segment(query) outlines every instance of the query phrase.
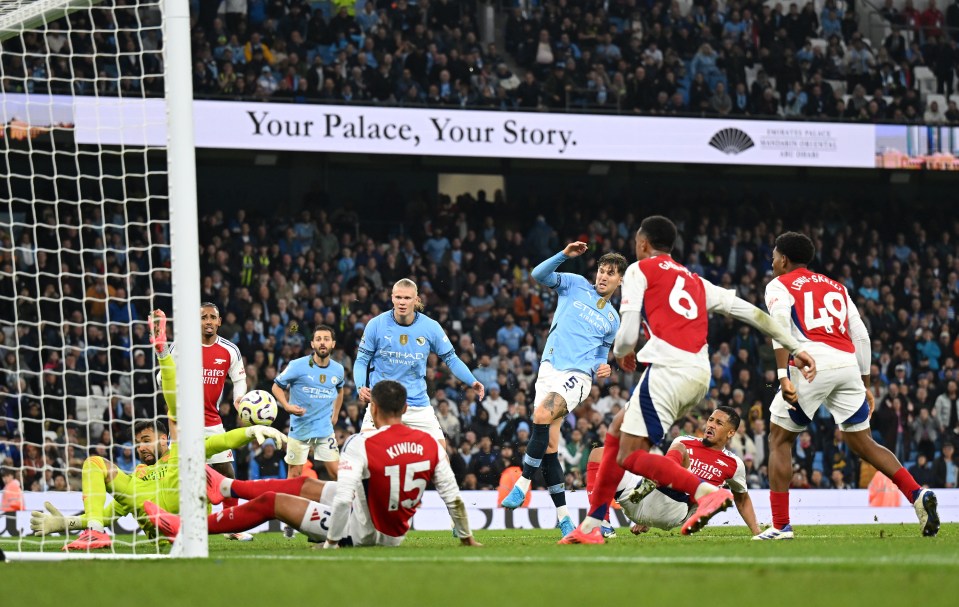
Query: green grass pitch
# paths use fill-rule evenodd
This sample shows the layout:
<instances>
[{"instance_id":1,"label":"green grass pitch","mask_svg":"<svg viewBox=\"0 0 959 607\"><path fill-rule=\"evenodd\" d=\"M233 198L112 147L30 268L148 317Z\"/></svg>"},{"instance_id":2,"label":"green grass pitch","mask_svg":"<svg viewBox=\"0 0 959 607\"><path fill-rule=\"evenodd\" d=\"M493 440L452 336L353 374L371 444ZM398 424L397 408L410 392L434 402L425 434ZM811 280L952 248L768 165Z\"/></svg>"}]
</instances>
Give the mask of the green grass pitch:
<instances>
[{"instance_id":1,"label":"green grass pitch","mask_svg":"<svg viewBox=\"0 0 959 607\"><path fill-rule=\"evenodd\" d=\"M709 528L692 537L655 531L638 539L624 529L604 546L555 546L558 532L542 530L490 531L476 533L484 548L464 549L446 532L412 532L401 549L314 550L300 534L292 542L275 533L259 534L253 543L237 543L210 537L210 558L202 561L78 561L43 563L10 562L0 565L1 603L15 607L42 605L100 606L130 604L138 607L182 605L217 606L367 605L386 606L479 605L528 607L570 605L731 605L744 606L895 605L959 605L959 524L944 525L938 538L919 538L917 525L825 526L800 528L792 542L751 542L742 528ZM10 551L13 542L0 539L0 546Z\"/></svg>"}]
</instances>

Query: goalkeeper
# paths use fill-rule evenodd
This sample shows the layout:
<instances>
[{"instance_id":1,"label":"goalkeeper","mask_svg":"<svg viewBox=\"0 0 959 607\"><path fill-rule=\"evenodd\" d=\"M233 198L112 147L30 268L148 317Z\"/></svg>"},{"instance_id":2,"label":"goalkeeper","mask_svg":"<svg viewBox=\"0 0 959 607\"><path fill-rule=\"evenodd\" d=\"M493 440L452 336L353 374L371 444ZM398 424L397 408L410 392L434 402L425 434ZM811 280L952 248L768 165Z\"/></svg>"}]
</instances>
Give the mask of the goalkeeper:
<instances>
[{"instance_id":1,"label":"goalkeeper","mask_svg":"<svg viewBox=\"0 0 959 607\"><path fill-rule=\"evenodd\" d=\"M170 432L161 421L143 421L135 425L134 434L138 458L142 462L131 475L122 471L109 460L99 456L87 457L82 466L82 488L84 512L77 516L64 516L49 502L45 504L47 512L37 511L31 514L31 529L39 535L83 530L77 539L63 547L66 551L103 549L113 544L104 527L126 514L132 514L149 537L155 537L155 530L143 510L143 502L151 501L172 512L179 512L179 450L176 441L176 370L172 355L159 356L161 381L170 421ZM287 436L272 427L252 426L208 437L204 440L206 457L226 450L239 448L254 439L261 443L268 438L275 439L279 448L284 445ZM107 492L113 496L113 502L106 504Z\"/></svg>"}]
</instances>

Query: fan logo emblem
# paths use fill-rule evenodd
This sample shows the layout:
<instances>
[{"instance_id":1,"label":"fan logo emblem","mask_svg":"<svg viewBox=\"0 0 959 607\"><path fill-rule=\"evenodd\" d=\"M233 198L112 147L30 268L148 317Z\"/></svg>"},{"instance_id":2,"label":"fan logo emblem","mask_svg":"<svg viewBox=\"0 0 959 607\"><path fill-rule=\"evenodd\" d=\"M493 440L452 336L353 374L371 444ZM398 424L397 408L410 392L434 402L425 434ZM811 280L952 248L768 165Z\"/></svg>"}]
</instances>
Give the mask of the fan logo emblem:
<instances>
[{"instance_id":1,"label":"fan logo emblem","mask_svg":"<svg viewBox=\"0 0 959 607\"><path fill-rule=\"evenodd\" d=\"M719 131L713 135L709 142L710 146L727 155L737 155L755 146L754 142L746 132L736 128L727 128Z\"/></svg>"}]
</instances>

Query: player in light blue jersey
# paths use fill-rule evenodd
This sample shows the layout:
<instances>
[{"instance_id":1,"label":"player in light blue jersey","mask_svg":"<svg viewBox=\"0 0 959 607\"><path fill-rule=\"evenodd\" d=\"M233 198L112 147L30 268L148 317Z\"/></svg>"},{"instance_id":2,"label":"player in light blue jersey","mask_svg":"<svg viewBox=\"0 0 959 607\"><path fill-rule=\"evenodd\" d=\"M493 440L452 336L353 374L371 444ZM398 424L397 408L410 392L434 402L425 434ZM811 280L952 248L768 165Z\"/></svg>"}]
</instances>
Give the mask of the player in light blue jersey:
<instances>
[{"instance_id":1,"label":"player in light blue jersey","mask_svg":"<svg viewBox=\"0 0 959 607\"><path fill-rule=\"evenodd\" d=\"M288 478L299 477L311 449L315 460L323 462L331 480L337 480L339 454L334 428L343 401L344 367L330 358L336 343L333 328L320 324L314 329L311 344L313 354L292 360L274 382L272 392L278 402L291 416L289 439L285 461L289 465Z\"/></svg>"},{"instance_id":2,"label":"player in light blue jersey","mask_svg":"<svg viewBox=\"0 0 959 607\"><path fill-rule=\"evenodd\" d=\"M405 425L425 431L445 444L445 437L430 403L425 376L428 356L431 352L437 354L447 365L455 377L475 390L481 401L485 395L485 389L456 354L455 350L439 323L418 311L418 288L412 280L402 279L394 284L392 291L393 309L374 317L366 326L358 348L358 352L352 373L362 402L369 402L372 386L382 380L393 380L403 384L407 391L408 408L402 419ZM374 425L368 407L363 424L363 431L374 429Z\"/></svg>"},{"instance_id":3,"label":"player in light blue jersey","mask_svg":"<svg viewBox=\"0 0 959 607\"><path fill-rule=\"evenodd\" d=\"M522 505L529 490L533 474L542 466L547 486L557 510L557 525L565 535L574 529L566 505L564 485L565 476L557 455L561 425L566 414L576 408L590 392L593 378L602 379L610 376L612 367L606 362L621 320L608 301L621 283L628 264L624 256L613 253L604 254L599 260L595 284L576 274L555 272L557 268L566 260L582 255L588 249L585 242L572 242L562 251L538 265L532 272L533 278L541 284L556 291L558 299L535 386L535 408L533 414L533 428L524 458L522 475L502 503L503 508L516 508Z\"/></svg>"}]
</instances>

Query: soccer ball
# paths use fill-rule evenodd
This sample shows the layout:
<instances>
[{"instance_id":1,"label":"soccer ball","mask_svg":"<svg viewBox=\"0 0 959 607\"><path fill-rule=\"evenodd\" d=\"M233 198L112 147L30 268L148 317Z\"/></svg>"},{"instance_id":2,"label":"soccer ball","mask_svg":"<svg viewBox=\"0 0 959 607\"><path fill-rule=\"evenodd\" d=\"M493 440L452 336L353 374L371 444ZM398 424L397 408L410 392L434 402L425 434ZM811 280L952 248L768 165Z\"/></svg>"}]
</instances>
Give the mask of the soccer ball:
<instances>
[{"instance_id":1,"label":"soccer ball","mask_svg":"<svg viewBox=\"0 0 959 607\"><path fill-rule=\"evenodd\" d=\"M276 419L278 412L278 406L276 401L272 394L263 390L254 390L244 395L237 406L239 416L243 425L271 425Z\"/></svg>"}]
</instances>

